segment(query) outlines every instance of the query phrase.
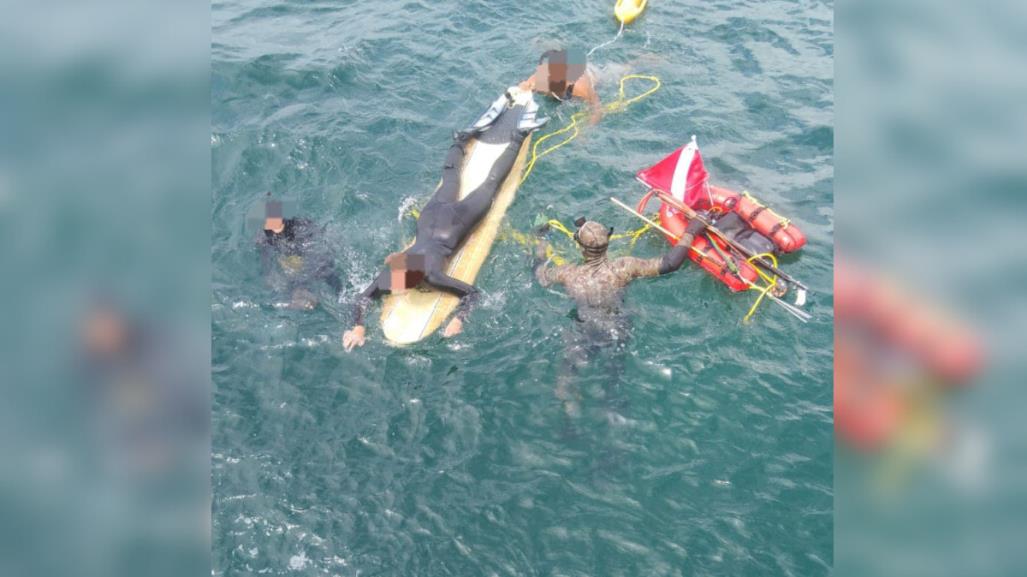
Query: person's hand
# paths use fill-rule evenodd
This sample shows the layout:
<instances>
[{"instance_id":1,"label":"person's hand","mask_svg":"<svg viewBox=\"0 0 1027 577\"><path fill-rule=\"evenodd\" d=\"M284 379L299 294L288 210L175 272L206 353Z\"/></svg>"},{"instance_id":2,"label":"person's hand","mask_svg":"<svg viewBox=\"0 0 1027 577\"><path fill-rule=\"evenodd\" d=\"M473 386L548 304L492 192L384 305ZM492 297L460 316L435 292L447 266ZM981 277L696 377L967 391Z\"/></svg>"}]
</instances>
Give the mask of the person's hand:
<instances>
[{"instance_id":1,"label":"person's hand","mask_svg":"<svg viewBox=\"0 0 1027 577\"><path fill-rule=\"evenodd\" d=\"M463 324L459 317L454 317L447 325L443 333L443 338L449 338L457 335L462 332Z\"/></svg>"},{"instance_id":2,"label":"person's hand","mask_svg":"<svg viewBox=\"0 0 1027 577\"><path fill-rule=\"evenodd\" d=\"M541 239L535 244L535 256L536 260L541 261L545 261L549 259L548 252L549 244L547 240Z\"/></svg>"},{"instance_id":3,"label":"person's hand","mask_svg":"<svg viewBox=\"0 0 1027 577\"><path fill-rule=\"evenodd\" d=\"M602 117L602 111L599 109L594 109L590 115L589 122L590 126L595 126L601 121Z\"/></svg>"},{"instance_id":4,"label":"person's hand","mask_svg":"<svg viewBox=\"0 0 1027 577\"><path fill-rule=\"evenodd\" d=\"M365 327L361 325L357 325L345 332L342 340L343 346L346 352L350 352L356 347L363 346L365 343Z\"/></svg>"}]
</instances>

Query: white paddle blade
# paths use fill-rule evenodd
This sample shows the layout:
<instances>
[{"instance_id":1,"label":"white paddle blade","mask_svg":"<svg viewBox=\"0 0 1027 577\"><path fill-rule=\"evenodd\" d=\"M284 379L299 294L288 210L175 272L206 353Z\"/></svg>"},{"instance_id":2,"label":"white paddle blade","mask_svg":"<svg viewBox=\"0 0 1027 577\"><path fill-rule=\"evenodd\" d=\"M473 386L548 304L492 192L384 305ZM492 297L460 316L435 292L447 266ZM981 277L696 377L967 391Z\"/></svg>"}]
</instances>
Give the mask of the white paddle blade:
<instances>
[{"instance_id":1,"label":"white paddle blade","mask_svg":"<svg viewBox=\"0 0 1027 577\"><path fill-rule=\"evenodd\" d=\"M805 305L807 297L807 291L801 288L797 290L795 304L796 306L801 307Z\"/></svg>"}]
</instances>

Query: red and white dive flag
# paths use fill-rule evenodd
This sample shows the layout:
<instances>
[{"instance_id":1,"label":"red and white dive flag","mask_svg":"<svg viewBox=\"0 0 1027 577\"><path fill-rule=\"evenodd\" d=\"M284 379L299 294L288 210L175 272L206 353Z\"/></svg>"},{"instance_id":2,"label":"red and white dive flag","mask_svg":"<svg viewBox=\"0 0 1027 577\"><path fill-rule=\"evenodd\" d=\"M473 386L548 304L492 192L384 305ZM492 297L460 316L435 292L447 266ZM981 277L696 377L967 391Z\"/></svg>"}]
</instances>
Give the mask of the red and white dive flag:
<instances>
[{"instance_id":1,"label":"red and white dive flag","mask_svg":"<svg viewBox=\"0 0 1027 577\"><path fill-rule=\"evenodd\" d=\"M708 174L704 166L697 144L696 137L693 135L690 143L678 149L653 166L643 169L636 174L637 178L649 187L666 191L683 203L693 208L699 208L695 205L703 198L707 188Z\"/></svg>"}]
</instances>

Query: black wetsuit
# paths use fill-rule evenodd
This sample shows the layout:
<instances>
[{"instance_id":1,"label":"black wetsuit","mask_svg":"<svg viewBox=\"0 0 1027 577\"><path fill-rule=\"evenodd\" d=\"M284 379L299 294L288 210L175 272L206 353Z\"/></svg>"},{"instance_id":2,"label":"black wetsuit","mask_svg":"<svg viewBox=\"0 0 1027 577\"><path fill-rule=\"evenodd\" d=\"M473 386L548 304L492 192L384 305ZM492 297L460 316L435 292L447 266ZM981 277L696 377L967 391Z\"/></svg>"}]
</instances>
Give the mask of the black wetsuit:
<instances>
[{"instance_id":1,"label":"black wetsuit","mask_svg":"<svg viewBox=\"0 0 1027 577\"><path fill-rule=\"evenodd\" d=\"M408 255L424 255L424 279L432 286L460 297L461 301L457 314L458 318L465 318L477 296L478 288L447 275L445 269L449 257L488 212L495 196L515 163L525 134L514 128L509 130L509 144L494 164L486 180L463 199L459 199L461 169L465 154L466 140L460 139L450 147L443 169L442 183L428 203L421 211L417 224L417 233L414 245L404 252ZM361 325L366 308L371 301L390 291L391 269L387 266L361 295L354 308L354 324ZM495 125L489 132L502 128Z\"/></svg>"},{"instance_id":2,"label":"black wetsuit","mask_svg":"<svg viewBox=\"0 0 1027 577\"><path fill-rule=\"evenodd\" d=\"M338 295L341 289L341 282L335 268L334 261L323 240L323 229L308 219L298 218L283 219L284 229L280 233L264 230L259 242L260 246L262 266L265 277L270 278L274 270L285 279L276 283L278 288L291 292L300 288L310 290L315 281L322 280Z\"/></svg>"}]
</instances>

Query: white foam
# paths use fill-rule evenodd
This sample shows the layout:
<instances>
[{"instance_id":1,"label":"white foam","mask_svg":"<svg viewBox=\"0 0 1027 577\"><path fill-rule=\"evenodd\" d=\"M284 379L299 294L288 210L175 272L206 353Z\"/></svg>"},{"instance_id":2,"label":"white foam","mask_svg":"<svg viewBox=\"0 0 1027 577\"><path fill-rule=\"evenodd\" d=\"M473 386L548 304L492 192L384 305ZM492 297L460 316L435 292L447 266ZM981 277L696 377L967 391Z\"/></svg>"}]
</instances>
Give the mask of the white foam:
<instances>
[{"instance_id":1,"label":"white foam","mask_svg":"<svg viewBox=\"0 0 1027 577\"><path fill-rule=\"evenodd\" d=\"M289 569L295 571L303 570L305 568L309 561L304 552L302 552L298 555L292 556L289 561Z\"/></svg>"}]
</instances>

